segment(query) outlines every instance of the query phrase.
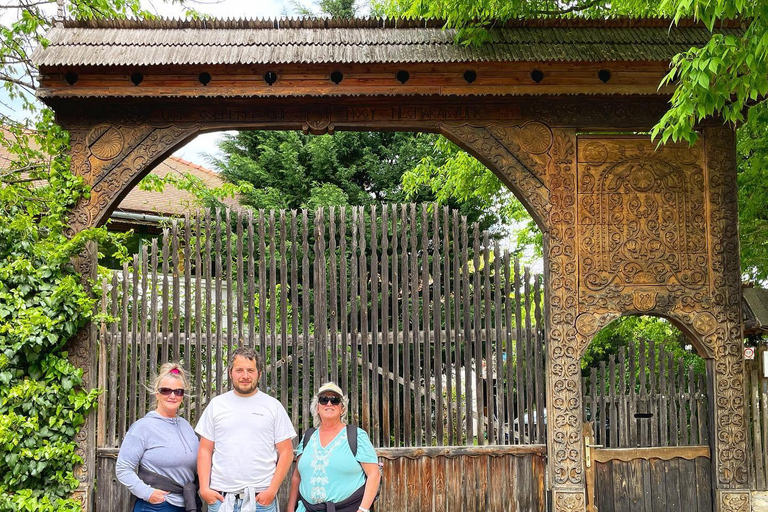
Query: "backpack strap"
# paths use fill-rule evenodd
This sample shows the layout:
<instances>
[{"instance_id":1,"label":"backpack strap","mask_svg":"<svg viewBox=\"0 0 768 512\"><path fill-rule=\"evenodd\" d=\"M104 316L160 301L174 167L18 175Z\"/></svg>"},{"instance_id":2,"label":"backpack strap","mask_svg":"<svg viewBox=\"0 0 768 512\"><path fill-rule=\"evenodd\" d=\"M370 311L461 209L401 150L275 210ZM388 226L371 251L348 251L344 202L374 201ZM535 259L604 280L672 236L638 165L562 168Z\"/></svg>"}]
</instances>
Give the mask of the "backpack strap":
<instances>
[{"instance_id":1,"label":"backpack strap","mask_svg":"<svg viewBox=\"0 0 768 512\"><path fill-rule=\"evenodd\" d=\"M303 437L302 444L302 449L305 449L308 442L312 435L317 429L313 427L310 427L305 433Z\"/></svg>"},{"instance_id":2,"label":"backpack strap","mask_svg":"<svg viewBox=\"0 0 768 512\"><path fill-rule=\"evenodd\" d=\"M358 434L356 425L347 424L346 426L348 442L353 456L356 456L357 450ZM305 433L302 440L302 449L305 449L308 442L312 435L317 429L311 426Z\"/></svg>"},{"instance_id":3,"label":"backpack strap","mask_svg":"<svg viewBox=\"0 0 768 512\"><path fill-rule=\"evenodd\" d=\"M346 424L348 442L353 456L356 456L357 450L357 445L358 437L357 425Z\"/></svg>"}]
</instances>

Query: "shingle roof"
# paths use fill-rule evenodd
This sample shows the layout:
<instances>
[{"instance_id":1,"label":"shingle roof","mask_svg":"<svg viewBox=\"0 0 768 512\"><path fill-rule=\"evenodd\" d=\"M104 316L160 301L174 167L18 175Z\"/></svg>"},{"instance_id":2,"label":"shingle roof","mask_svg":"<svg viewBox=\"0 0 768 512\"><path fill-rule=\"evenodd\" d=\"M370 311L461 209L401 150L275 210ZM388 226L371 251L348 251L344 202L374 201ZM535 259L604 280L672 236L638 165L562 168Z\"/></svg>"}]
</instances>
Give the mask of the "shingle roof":
<instances>
[{"instance_id":1,"label":"shingle roof","mask_svg":"<svg viewBox=\"0 0 768 512\"><path fill-rule=\"evenodd\" d=\"M666 61L676 54L705 43L712 36L705 27L687 21L672 29L667 19L566 20L515 21L492 30L490 43L478 47L455 45L455 30L441 28L438 22L396 22L370 20L163 20L145 21L131 20L71 21L55 26L46 36L51 44L34 52L33 61L39 66L119 66L249 64L354 63L403 63L587 61ZM732 23L717 32L739 35L744 32L738 23Z\"/></svg>"}]
</instances>

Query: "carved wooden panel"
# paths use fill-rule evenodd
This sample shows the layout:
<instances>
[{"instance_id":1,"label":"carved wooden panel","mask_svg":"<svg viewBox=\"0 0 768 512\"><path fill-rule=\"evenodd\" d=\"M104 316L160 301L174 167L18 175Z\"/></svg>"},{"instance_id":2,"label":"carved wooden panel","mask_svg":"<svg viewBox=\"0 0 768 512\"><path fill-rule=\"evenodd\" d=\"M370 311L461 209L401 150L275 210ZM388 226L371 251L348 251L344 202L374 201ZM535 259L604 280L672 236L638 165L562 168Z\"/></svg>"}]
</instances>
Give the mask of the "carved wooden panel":
<instances>
[{"instance_id":1,"label":"carved wooden panel","mask_svg":"<svg viewBox=\"0 0 768 512\"><path fill-rule=\"evenodd\" d=\"M70 214L69 235L101 223L127 193L160 157L167 154L184 140L198 131L198 127L130 125L127 120L114 124L102 123L92 126L66 126L70 131L72 150L72 169L77 175L82 176L91 187L90 196L80 200Z\"/></svg>"}]
</instances>

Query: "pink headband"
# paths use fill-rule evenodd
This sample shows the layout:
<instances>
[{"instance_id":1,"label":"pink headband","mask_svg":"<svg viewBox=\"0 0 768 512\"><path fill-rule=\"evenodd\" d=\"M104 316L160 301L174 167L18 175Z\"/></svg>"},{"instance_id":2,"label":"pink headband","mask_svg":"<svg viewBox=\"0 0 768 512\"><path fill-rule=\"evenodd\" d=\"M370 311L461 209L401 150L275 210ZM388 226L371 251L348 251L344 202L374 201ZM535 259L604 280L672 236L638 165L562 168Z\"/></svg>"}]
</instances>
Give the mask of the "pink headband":
<instances>
[{"instance_id":1,"label":"pink headband","mask_svg":"<svg viewBox=\"0 0 768 512\"><path fill-rule=\"evenodd\" d=\"M178 368L174 368L169 371L170 374L180 374L180 370Z\"/></svg>"}]
</instances>

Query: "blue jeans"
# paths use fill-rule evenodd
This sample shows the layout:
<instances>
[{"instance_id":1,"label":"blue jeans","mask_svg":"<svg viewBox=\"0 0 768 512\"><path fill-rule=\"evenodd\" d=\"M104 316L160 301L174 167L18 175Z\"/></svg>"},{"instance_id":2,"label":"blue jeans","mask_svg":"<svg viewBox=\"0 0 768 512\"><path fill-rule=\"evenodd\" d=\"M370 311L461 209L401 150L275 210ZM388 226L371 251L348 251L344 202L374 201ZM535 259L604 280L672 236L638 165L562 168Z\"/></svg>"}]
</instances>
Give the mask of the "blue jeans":
<instances>
[{"instance_id":1,"label":"blue jeans","mask_svg":"<svg viewBox=\"0 0 768 512\"><path fill-rule=\"evenodd\" d=\"M138 499L134 505L133 512L185 512L185 508L181 507L175 506L167 502L163 502L159 504L152 504L144 500Z\"/></svg>"},{"instance_id":2,"label":"blue jeans","mask_svg":"<svg viewBox=\"0 0 768 512\"><path fill-rule=\"evenodd\" d=\"M264 506L257 504L256 508L257 512L279 512L277 497L276 496L271 504ZM212 504L208 505L208 512L218 512L218 511L222 504L222 502L217 500ZM235 505L234 512L240 512L242 504L242 499L237 499Z\"/></svg>"}]
</instances>

